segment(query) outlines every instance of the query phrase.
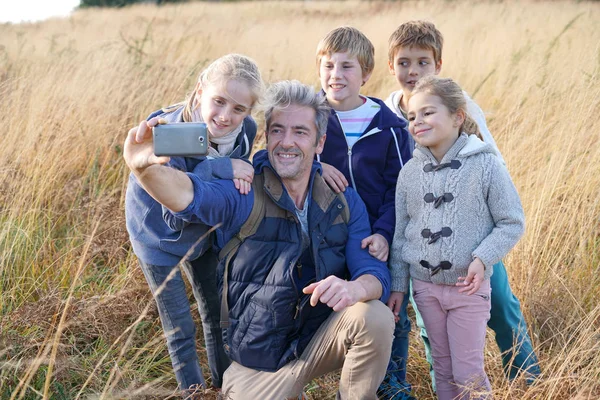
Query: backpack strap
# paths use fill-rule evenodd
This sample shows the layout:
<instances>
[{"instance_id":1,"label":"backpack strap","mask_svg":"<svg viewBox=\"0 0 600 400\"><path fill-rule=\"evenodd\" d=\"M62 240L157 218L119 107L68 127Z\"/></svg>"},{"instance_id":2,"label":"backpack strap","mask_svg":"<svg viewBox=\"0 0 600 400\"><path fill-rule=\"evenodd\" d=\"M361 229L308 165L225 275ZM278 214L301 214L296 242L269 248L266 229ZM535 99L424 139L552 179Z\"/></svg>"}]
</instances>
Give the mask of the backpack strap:
<instances>
[{"instance_id":1,"label":"backpack strap","mask_svg":"<svg viewBox=\"0 0 600 400\"><path fill-rule=\"evenodd\" d=\"M331 206L331 203L334 202L336 197L342 205L341 215L340 213L337 218L341 218L346 225L349 223L350 217L350 212L344 192L336 193L334 191L324 179L321 175L317 174L314 178L313 189L313 200L315 200L323 207Z\"/></svg>"},{"instance_id":2,"label":"backpack strap","mask_svg":"<svg viewBox=\"0 0 600 400\"><path fill-rule=\"evenodd\" d=\"M342 212L342 218L345 224L348 225L350 218L350 210L345 196L343 192L337 193L338 198L344 206Z\"/></svg>"},{"instance_id":3,"label":"backpack strap","mask_svg":"<svg viewBox=\"0 0 600 400\"><path fill-rule=\"evenodd\" d=\"M228 328L229 324L228 291L228 271L230 262L237 250L247 237L255 234L265 215L265 201L264 180L264 174L255 175L252 184L252 190L254 193L254 205L248 218L242 226L240 230L222 249L219 254L219 260L225 259L224 267L220 319L220 325L222 329Z\"/></svg>"}]
</instances>

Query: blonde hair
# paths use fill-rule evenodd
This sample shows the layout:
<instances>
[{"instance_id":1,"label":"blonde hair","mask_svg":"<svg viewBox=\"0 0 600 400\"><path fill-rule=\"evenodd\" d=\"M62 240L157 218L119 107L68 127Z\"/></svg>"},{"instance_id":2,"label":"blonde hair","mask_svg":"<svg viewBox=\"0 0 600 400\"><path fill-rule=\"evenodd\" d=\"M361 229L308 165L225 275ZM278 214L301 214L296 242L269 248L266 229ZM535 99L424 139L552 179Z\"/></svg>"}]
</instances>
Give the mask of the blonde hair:
<instances>
[{"instance_id":1,"label":"blonde hair","mask_svg":"<svg viewBox=\"0 0 600 400\"><path fill-rule=\"evenodd\" d=\"M448 109L451 114L455 114L460 111L464 112L465 118L463 124L459 127L459 132L464 132L470 135L473 134L483 140L477 124L468 114L466 108L466 102L463 91L458 84L449 78L442 78L432 75L418 80L412 92L411 97L418 93L425 93L437 96L441 99L443 105Z\"/></svg>"},{"instance_id":2,"label":"blonde hair","mask_svg":"<svg viewBox=\"0 0 600 400\"><path fill-rule=\"evenodd\" d=\"M253 105L258 102L262 96L264 90L264 86L258 66L251 58L238 54L228 54L217 59L202 71L198 79L200 87L205 88L209 85L217 84L227 82L231 80L236 80L247 85L251 92ZM197 90L194 90L184 101L162 110L166 112L172 111L184 104L184 109L182 114L184 122L191 122L194 109L197 105Z\"/></svg>"},{"instance_id":3,"label":"blonde hair","mask_svg":"<svg viewBox=\"0 0 600 400\"><path fill-rule=\"evenodd\" d=\"M443 37L440 31L436 28L434 24L427 21L417 20L407 22L400 25L390 36L388 42L388 60L393 63L395 55L399 48L406 47L415 47L427 50L432 50L434 61L437 65L442 57L443 41Z\"/></svg>"},{"instance_id":4,"label":"blonde hair","mask_svg":"<svg viewBox=\"0 0 600 400\"><path fill-rule=\"evenodd\" d=\"M372 72L374 68L374 47L370 40L361 32L356 28L348 26L342 26L331 31L318 43L316 54L316 60L317 68L320 67L321 60L324 55L329 55L340 52L347 52L351 55L356 57L361 67L363 76Z\"/></svg>"}]
</instances>

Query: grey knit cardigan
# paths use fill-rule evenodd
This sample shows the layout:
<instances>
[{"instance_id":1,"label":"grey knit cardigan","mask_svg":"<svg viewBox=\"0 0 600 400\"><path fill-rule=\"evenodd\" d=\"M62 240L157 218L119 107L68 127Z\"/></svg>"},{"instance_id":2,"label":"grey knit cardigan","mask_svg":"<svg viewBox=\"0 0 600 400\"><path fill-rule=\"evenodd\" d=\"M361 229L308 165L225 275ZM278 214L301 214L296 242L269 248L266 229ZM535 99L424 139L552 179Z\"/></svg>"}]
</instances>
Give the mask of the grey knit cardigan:
<instances>
[{"instance_id":1,"label":"grey knit cardigan","mask_svg":"<svg viewBox=\"0 0 600 400\"><path fill-rule=\"evenodd\" d=\"M458 277L467 275L468 266L476 256L486 267L485 278L489 279L492 273L492 266L503 258L515 245L524 232L524 212L516 189L506 168L496 156L492 148L474 136L462 133L439 164L427 147L416 146L413 157L401 170L398 178L395 203L396 211L396 228L391 250L392 291L407 292L410 278L445 285L456 285Z\"/></svg>"}]
</instances>

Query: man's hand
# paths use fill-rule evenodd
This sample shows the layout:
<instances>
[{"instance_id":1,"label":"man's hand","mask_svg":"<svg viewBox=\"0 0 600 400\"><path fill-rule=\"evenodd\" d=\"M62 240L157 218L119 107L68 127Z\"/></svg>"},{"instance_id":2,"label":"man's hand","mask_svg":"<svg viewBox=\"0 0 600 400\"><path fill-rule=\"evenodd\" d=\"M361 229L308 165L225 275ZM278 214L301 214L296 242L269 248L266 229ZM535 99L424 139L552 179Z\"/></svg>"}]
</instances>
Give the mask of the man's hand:
<instances>
[{"instance_id":1,"label":"man's hand","mask_svg":"<svg viewBox=\"0 0 600 400\"><path fill-rule=\"evenodd\" d=\"M349 184L344 175L338 170L334 167L328 164L321 162L321 165L323 170L322 175L327 184L337 193L345 191L345 188L349 186Z\"/></svg>"},{"instance_id":2,"label":"man's hand","mask_svg":"<svg viewBox=\"0 0 600 400\"><path fill-rule=\"evenodd\" d=\"M395 322L397 323L399 319L399 314L403 301L405 294L406 293L400 292L391 292L390 296L387 303L388 306L392 312L394 316Z\"/></svg>"},{"instance_id":3,"label":"man's hand","mask_svg":"<svg viewBox=\"0 0 600 400\"><path fill-rule=\"evenodd\" d=\"M376 233L362 240L361 244L361 248L369 247L369 253L374 257L378 259L383 262L387 262L389 254L389 246L387 240L380 234Z\"/></svg>"},{"instance_id":4,"label":"man's hand","mask_svg":"<svg viewBox=\"0 0 600 400\"><path fill-rule=\"evenodd\" d=\"M459 277L456 286L464 286L457 291L460 293L468 291L467 295L472 295L478 291L483 281L484 281L485 267L481 260L476 257L470 264L468 268L468 272L467 277Z\"/></svg>"},{"instance_id":5,"label":"man's hand","mask_svg":"<svg viewBox=\"0 0 600 400\"><path fill-rule=\"evenodd\" d=\"M303 293L308 294L312 294L310 301L311 306L316 306L319 301L330 307L335 311L340 311L347 307L351 306L367 297L367 292L361 283L357 281L346 281L334 276L330 276L320 281L310 284L303 289Z\"/></svg>"},{"instance_id":6,"label":"man's hand","mask_svg":"<svg viewBox=\"0 0 600 400\"><path fill-rule=\"evenodd\" d=\"M146 121L140 122L139 126L131 129L128 134L124 144L123 156L129 168L138 176L143 173L146 168L156 164L166 164L171 159L168 157L158 157L154 155L152 136L152 128L160 123L166 123L156 117Z\"/></svg>"}]
</instances>

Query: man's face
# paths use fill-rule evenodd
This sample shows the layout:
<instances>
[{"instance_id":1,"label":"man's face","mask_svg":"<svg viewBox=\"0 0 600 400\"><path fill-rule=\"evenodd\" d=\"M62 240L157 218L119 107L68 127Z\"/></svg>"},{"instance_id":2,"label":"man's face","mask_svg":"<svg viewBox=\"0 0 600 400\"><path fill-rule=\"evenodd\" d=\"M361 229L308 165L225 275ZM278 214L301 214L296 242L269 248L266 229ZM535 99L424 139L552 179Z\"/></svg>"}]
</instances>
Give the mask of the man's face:
<instances>
[{"instance_id":1,"label":"man's face","mask_svg":"<svg viewBox=\"0 0 600 400\"><path fill-rule=\"evenodd\" d=\"M266 132L268 156L271 163L276 171L282 179L284 183L308 179L315 155L322 152L325 139L325 134L317 142L316 111L309 107L292 104L284 109L274 110L271 116L271 120Z\"/></svg>"}]
</instances>

